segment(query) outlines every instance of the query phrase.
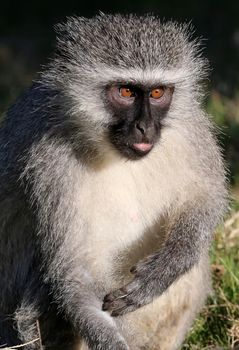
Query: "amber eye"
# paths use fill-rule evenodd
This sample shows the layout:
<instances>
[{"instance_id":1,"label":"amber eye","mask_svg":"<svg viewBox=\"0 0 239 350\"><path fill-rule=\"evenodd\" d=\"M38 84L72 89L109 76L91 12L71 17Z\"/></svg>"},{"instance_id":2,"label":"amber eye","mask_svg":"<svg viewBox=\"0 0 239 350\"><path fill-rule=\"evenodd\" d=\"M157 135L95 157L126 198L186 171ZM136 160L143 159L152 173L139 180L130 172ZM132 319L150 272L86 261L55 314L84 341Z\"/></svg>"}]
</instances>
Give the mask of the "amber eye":
<instances>
[{"instance_id":1,"label":"amber eye","mask_svg":"<svg viewBox=\"0 0 239 350\"><path fill-rule=\"evenodd\" d=\"M135 93L128 87L121 87L119 90L121 96L126 98L130 98L135 96Z\"/></svg>"},{"instance_id":2,"label":"amber eye","mask_svg":"<svg viewBox=\"0 0 239 350\"><path fill-rule=\"evenodd\" d=\"M164 87L158 87L160 88L153 89L150 93L150 97L154 99L158 99L162 97L164 93L165 90Z\"/></svg>"}]
</instances>

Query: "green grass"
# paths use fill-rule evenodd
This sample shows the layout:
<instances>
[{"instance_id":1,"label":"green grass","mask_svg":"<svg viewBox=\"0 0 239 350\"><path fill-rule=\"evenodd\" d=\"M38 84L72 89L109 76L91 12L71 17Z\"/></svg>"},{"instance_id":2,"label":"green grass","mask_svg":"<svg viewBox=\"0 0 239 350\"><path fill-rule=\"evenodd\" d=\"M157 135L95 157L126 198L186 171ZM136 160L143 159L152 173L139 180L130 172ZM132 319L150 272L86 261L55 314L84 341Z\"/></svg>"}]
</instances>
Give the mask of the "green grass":
<instances>
[{"instance_id":1,"label":"green grass","mask_svg":"<svg viewBox=\"0 0 239 350\"><path fill-rule=\"evenodd\" d=\"M213 248L211 252L211 258L213 277L213 293L208 302L197 319L182 348L184 350L188 349L192 350L215 349L232 349L239 345L239 211L233 211L231 217L227 220L222 228L218 230Z\"/></svg>"}]
</instances>

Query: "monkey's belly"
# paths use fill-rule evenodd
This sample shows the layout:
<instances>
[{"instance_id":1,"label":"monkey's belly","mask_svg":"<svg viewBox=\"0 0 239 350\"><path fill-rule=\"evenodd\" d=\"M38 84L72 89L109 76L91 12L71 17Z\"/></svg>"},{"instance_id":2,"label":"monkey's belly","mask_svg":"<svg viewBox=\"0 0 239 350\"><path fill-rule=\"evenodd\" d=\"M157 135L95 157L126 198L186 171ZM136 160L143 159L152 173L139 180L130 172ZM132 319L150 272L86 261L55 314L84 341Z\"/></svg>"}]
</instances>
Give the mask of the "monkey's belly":
<instances>
[{"instance_id":1,"label":"monkey's belly","mask_svg":"<svg viewBox=\"0 0 239 350\"><path fill-rule=\"evenodd\" d=\"M79 254L81 258L82 265L90 277L100 302L103 303L104 296L110 292L123 286L134 277L129 273L131 267L148 255L158 250L167 233L169 223L158 219L163 217L165 205L169 201L160 190L166 186L164 178L156 179L156 183L161 181L161 187L155 184L150 187L142 185L139 192L136 187L135 182L136 172L135 177L131 177L126 174L122 175L122 171L116 167L111 169L110 179L114 179L113 183L105 173L98 174L98 178L90 181L78 197L79 209L79 221L75 232L85 232L79 245ZM171 286L165 293L152 303L124 316L113 319L120 331L127 341L131 350L148 349L172 350L177 349L190 325L195 314L203 302L208 291L205 285L208 274L208 264L206 258L198 266ZM153 191L149 196L155 200L148 200L149 191ZM170 185L174 183L166 177ZM177 192L170 188L170 192ZM74 239L80 239L78 235ZM175 194L170 194L172 198Z\"/></svg>"},{"instance_id":2,"label":"monkey's belly","mask_svg":"<svg viewBox=\"0 0 239 350\"><path fill-rule=\"evenodd\" d=\"M126 339L131 350L174 350L178 349L184 339L186 333L189 329L196 314L202 306L210 290L210 279L208 258L204 257L198 266L193 268L190 272L186 274L176 282L161 296L153 302L133 312L118 318L114 318L122 334ZM85 344L81 344L78 350L88 350Z\"/></svg>"}]
</instances>

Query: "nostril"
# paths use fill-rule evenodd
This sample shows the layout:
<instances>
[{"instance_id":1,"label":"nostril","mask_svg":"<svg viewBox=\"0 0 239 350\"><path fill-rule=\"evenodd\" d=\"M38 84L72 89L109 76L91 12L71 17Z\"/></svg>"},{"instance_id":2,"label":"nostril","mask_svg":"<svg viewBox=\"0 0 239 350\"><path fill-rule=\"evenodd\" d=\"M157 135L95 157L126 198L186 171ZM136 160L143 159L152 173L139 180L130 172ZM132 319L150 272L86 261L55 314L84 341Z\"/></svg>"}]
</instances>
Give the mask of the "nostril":
<instances>
[{"instance_id":1,"label":"nostril","mask_svg":"<svg viewBox=\"0 0 239 350\"><path fill-rule=\"evenodd\" d=\"M145 127L140 124L141 123L136 123L136 127L144 136L145 132Z\"/></svg>"}]
</instances>

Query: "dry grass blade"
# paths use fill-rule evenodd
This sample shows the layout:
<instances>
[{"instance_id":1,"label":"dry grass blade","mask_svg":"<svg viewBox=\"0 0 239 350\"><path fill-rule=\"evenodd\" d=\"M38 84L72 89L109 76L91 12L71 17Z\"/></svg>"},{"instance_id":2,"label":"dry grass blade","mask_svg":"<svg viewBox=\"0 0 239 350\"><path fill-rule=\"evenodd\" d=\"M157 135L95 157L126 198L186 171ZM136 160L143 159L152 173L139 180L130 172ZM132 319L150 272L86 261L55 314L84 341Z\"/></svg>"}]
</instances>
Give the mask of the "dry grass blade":
<instances>
[{"instance_id":1,"label":"dry grass blade","mask_svg":"<svg viewBox=\"0 0 239 350\"><path fill-rule=\"evenodd\" d=\"M39 346L40 346L39 350L43 350L42 340L41 335L40 327L39 320L37 320L36 323L37 330L39 338Z\"/></svg>"},{"instance_id":2,"label":"dry grass blade","mask_svg":"<svg viewBox=\"0 0 239 350\"><path fill-rule=\"evenodd\" d=\"M23 347L34 343L40 340L40 338L36 338L38 339L35 339L31 341L27 342L23 344L16 345L11 347L6 347L2 348L0 345L0 348L2 350L12 350L19 349L23 348Z\"/></svg>"}]
</instances>

